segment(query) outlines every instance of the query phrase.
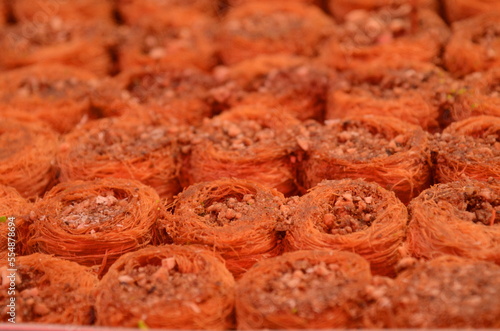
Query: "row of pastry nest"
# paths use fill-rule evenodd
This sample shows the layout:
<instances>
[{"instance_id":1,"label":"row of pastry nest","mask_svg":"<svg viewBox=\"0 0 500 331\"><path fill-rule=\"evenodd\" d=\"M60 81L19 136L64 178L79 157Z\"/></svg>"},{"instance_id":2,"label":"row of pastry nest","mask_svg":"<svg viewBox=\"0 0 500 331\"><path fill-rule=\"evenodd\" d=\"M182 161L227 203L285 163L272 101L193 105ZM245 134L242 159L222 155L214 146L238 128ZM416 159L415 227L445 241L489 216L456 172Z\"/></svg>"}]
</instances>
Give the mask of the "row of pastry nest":
<instances>
[{"instance_id":1,"label":"row of pastry nest","mask_svg":"<svg viewBox=\"0 0 500 331\"><path fill-rule=\"evenodd\" d=\"M78 124L93 119L132 113L143 117L154 116L157 121L172 125L199 125L205 118L214 116L235 106L258 103L283 110L301 120L313 119L321 121L355 115L389 115L419 126L430 132L440 131L454 121L461 120L474 115L486 115L499 116L499 93L500 68L493 68L485 72L476 72L461 79L452 78L447 72L432 64L415 61L375 61L344 72L335 71L304 57L288 55L262 55L232 66L218 66L211 72L205 72L198 69L159 64L129 69L114 77L99 77L86 70L60 64L39 64L0 72L0 113L5 116L15 108L16 113L27 113L46 122L59 133L67 133Z\"/></svg>"},{"instance_id":2,"label":"row of pastry nest","mask_svg":"<svg viewBox=\"0 0 500 331\"><path fill-rule=\"evenodd\" d=\"M454 94L441 92L432 82L439 84L440 78L432 72L415 74L413 78L426 77L415 95L411 93L414 85L407 86L408 92L402 87L362 84L358 88L344 87L350 91L332 88L327 103L337 112L324 122L313 120L301 121L293 116L292 105L311 110L321 98L318 94L298 95L293 89L282 95L240 91L243 97L212 118L214 109L225 107L206 85L210 77L188 70L138 71L124 78L124 90L98 86L99 82L75 69L58 66L40 68L36 66L12 71L0 76L1 142L2 159L0 183L14 187L25 197L31 199L41 195L58 181L85 180L112 176L137 179L155 188L162 197L171 198L183 188L198 182L225 177L252 179L277 189L288 196L304 192L324 179L361 178L376 182L395 192L402 201L407 203L433 182L446 182L465 177L479 179L498 178L499 147L498 136L499 118L491 115L469 116L481 111L499 114L499 99L495 83L484 87L485 81L459 89ZM436 99L443 100L441 118L451 121L453 113L466 118L451 123L440 133L431 134L420 126L402 120L411 116L427 114ZM271 75L267 78L278 86L290 80L290 75ZM425 93L437 95L434 101L424 97ZM492 71L490 76L498 79L500 71ZM389 81L389 73L380 78ZM304 70L297 69L300 78ZM59 129L60 135L51 128Z\"/></svg>"},{"instance_id":3,"label":"row of pastry nest","mask_svg":"<svg viewBox=\"0 0 500 331\"><path fill-rule=\"evenodd\" d=\"M454 6L446 6L448 11L464 11L459 14L449 14L457 18L471 17L457 22L450 28L437 13L439 5L433 0L397 1L332 1L333 18L309 1L244 1L231 5L225 14L210 13L210 8L217 8L213 1L95 1L83 0L68 2L49 0L38 1L16 0L10 6L13 23L6 25L0 34L1 53L0 68L10 69L37 63L61 63L87 69L100 76L126 70L132 67L163 63L196 67L202 70L212 70L217 64L232 65L259 55L286 54L312 58L335 69L346 70L374 60L391 63L396 60L429 62L443 66L456 77L498 66L499 61L498 48L498 4L490 1L453 1ZM125 25L117 25L116 15L120 16Z\"/></svg>"},{"instance_id":4,"label":"row of pastry nest","mask_svg":"<svg viewBox=\"0 0 500 331\"><path fill-rule=\"evenodd\" d=\"M58 132L67 133L77 126L97 118L129 114L171 126L189 125L198 126L206 119L237 106L257 104L289 113L301 120L314 119L320 121L368 114L393 116L432 132L438 132L451 123L475 115L498 115L498 73L496 57L496 14L487 14L458 22L449 41L449 29L436 15L404 3L383 7L371 12L357 10L348 14L342 28L332 28L333 21L312 4L275 2L271 3L251 2L231 7L223 20L213 24L225 26L220 34L201 27L202 37L194 32L196 24L187 23L179 30L167 21L177 18L183 23L185 16L178 13L174 1L164 8L156 2L119 2L122 17L138 34L128 31L130 43L123 40L112 47L101 33L94 34L86 28L99 30L97 21L88 22L93 15L101 22L110 12L110 3L85 1L47 5L43 0L34 7L23 1L11 2L11 9L18 22L4 28L2 61L13 62L3 65L4 69L21 68L3 72L0 76L0 112L2 116L33 117L48 123ZM441 63L441 49L447 43L444 59L445 66L456 76L493 67L490 71L474 73L462 79L455 79L431 62ZM51 17L57 21L36 19L41 4L57 12ZM150 20L159 26L151 26L139 19L157 11L164 19ZM87 24L83 34L66 31L63 22L76 26ZM205 1L191 1L189 13L193 15L193 8L208 8ZM112 71L111 67L122 71L117 77L98 77ZM327 27L332 39L326 42L323 27L314 28L319 24ZM101 47L99 41L104 39L107 46ZM388 38L386 28L392 31L392 37ZM327 51L318 51L321 43ZM455 63L458 71L454 70L449 63ZM245 146L244 141L232 147ZM38 25L29 30L29 23ZM212 37L223 43L211 42ZM211 51L203 51L208 44ZM171 48L158 51L163 46Z\"/></svg>"},{"instance_id":5,"label":"row of pastry nest","mask_svg":"<svg viewBox=\"0 0 500 331\"><path fill-rule=\"evenodd\" d=\"M433 186L412 202L408 209L390 192L376 184L358 180L324 181L303 196L285 200L281 193L255 182L237 179L224 179L192 185L165 209L154 190L133 180L108 178L94 181L76 181L60 184L31 207L11 188L1 186L1 207L17 208L7 211L17 219L1 224L3 253L17 251L15 260L2 258L0 299L9 301L8 287L17 290L13 311L8 304L2 307L3 320L12 318L19 323L24 322L152 328L237 329L420 327L498 327L500 276L499 232L500 186L498 180L479 181L465 180ZM8 226L16 228L16 248L7 243ZM15 275L7 270L7 261L15 265Z\"/></svg>"},{"instance_id":6,"label":"row of pastry nest","mask_svg":"<svg viewBox=\"0 0 500 331\"><path fill-rule=\"evenodd\" d=\"M420 128L390 117L369 116L329 121L323 125L313 121L302 124L291 116L264 108L243 107L234 109L206 122L198 131L176 131L160 125L144 124L126 117L105 119L93 122L59 140L47 126L10 119L1 119L2 185L35 200L33 207L18 193L14 193L14 201L21 201L19 210L3 210L4 216L20 215L18 246L30 251L61 254L70 259L102 267L101 273L119 256L125 252L152 243L204 244L225 249L232 260L237 259L236 273L246 270L259 255L280 252L282 237L294 249L304 248L318 234L325 237L326 245L345 245L348 238L348 247L363 255L373 255L373 269L386 268L389 275L400 254L399 250L406 236L408 216L404 203L422 208L410 212L416 233L413 237L415 253L427 257L444 252L498 261L498 203L498 117L478 116L454 123L441 134L431 136ZM354 178L345 185L354 187L341 191L342 183L320 184L324 179ZM168 214L182 213L178 218L165 217L172 222L157 227L161 213ZM295 221L286 215L296 209L296 205L302 206ZM237 248L250 249L247 260ZM14 203L6 202L2 206L10 208ZM375 245L380 240L385 249ZM259 196L258 190L268 192Z\"/></svg>"}]
</instances>

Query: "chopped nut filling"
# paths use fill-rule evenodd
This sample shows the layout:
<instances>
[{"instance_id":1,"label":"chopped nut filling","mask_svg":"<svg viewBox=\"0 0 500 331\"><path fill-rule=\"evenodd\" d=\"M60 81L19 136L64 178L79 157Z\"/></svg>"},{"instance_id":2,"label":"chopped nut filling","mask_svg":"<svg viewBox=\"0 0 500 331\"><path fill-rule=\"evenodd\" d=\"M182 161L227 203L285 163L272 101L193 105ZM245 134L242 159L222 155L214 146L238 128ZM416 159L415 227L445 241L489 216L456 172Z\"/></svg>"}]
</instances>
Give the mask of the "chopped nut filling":
<instances>
[{"instance_id":1,"label":"chopped nut filling","mask_svg":"<svg viewBox=\"0 0 500 331\"><path fill-rule=\"evenodd\" d=\"M215 226L224 226L240 219L245 215L250 215L255 203L255 196L252 194L246 194L242 196L225 197L224 201L219 202L215 202L205 207L198 211L199 215L207 219L208 223L212 224Z\"/></svg>"},{"instance_id":2,"label":"chopped nut filling","mask_svg":"<svg viewBox=\"0 0 500 331\"><path fill-rule=\"evenodd\" d=\"M107 129L97 130L90 133L87 137L87 144L78 148L75 152L81 153L81 149L85 148L90 155L100 155L117 159L122 159L134 156L139 157L144 156L151 152L170 147L173 143L172 132L173 128L161 126L155 126L139 125L129 130L131 131Z\"/></svg>"},{"instance_id":3,"label":"chopped nut filling","mask_svg":"<svg viewBox=\"0 0 500 331\"><path fill-rule=\"evenodd\" d=\"M106 191L97 196L78 201L72 202L62 210L59 216L62 223L70 229L81 230L85 230L90 228L90 234L92 234L106 226L106 222L110 221L119 214L123 213L123 209L128 203L127 199L121 199L117 198L115 192L111 191ZM116 226L120 226L120 224L116 224Z\"/></svg>"},{"instance_id":4,"label":"chopped nut filling","mask_svg":"<svg viewBox=\"0 0 500 331\"><path fill-rule=\"evenodd\" d=\"M250 147L263 146L276 143L276 131L265 126L254 120L244 120L237 123L235 122L215 119L210 122L208 127L201 133L199 139L208 139L217 147L224 150L233 151L239 151L245 154L251 153Z\"/></svg>"},{"instance_id":5,"label":"chopped nut filling","mask_svg":"<svg viewBox=\"0 0 500 331\"><path fill-rule=\"evenodd\" d=\"M299 260L283 267L280 275L267 281L264 288L253 295L257 306L262 314L270 314L282 311L294 313L303 318L311 318L331 307L335 307L339 301L345 296L343 288L345 285L349 284L349 280L345 278L338 264L326 264L325 262L313 263L308 260Z\"/></svg>"},{"instance_id":6,"label":"chopped nut filling","mask_svg":"<svg viewBox=\"0 0 500 331\"><path fill-rule=\"evenodd\" d=\"M183 305L187 305L195 312L201 311L197 305L210 299L209 294L204 285L207 285L207 280L194 273L185 273L180 271L176 256L156 261L149 261L150 264L143 265L133 269L130 273L118 276L118 280L122 289L121 293L124 297L124 302L127 302L131 296L145 300L147 305L162 304L170 302L182 302ZM136 309L143 309L140 306Z\"/></svg>"},{"instance_id":7,"label":"chopped nut filling","mask_svg":"<svg viewBox=\"0 0 500 331\"><path fill-rule=\"evenodd\" d=\"M448 154L459 160L466 162L477 162L479 159L481 162L488 161L495 161L500 162L500 143L499 139L500 135L491 135L484 137L477 137L461 135L442 134L437 136L439 140L437 143L438 153L445 155Z\"/></svg>"},{"instance_id":8,"label":"chopped nut filling","mask_svg":"<svg viewBox=\"0 0 500 331\"><path fill-rule=\"evenodd\" d=\"M449 203L454 206L458 217L465 221L492 226L500 224L500 195L492 189L483 187L483 188L467 185L460 191L456 188L450 187L444 184L437 195L433 190L426 192L425 198L431 200L435 200L438 204Z\"/></svg>"},{"instance_id":9,"label":"chopped nut filling","mask_svg":"<svg viewBox=\"0 0 500 331\"><path fill-rule=\"evenodd\" d=\"M327 121L325 128L310 126L310 134L317 150L328 151L331 157L353 160L360 160L364 161L373 159L379 157L386 157L407 150L409 147L407 143L407 137L401 134L394 137L387 137L381 133L376 132L355 122L350 121L346 121L339 124L337 120Z\"/></svg>"}]
</instances>

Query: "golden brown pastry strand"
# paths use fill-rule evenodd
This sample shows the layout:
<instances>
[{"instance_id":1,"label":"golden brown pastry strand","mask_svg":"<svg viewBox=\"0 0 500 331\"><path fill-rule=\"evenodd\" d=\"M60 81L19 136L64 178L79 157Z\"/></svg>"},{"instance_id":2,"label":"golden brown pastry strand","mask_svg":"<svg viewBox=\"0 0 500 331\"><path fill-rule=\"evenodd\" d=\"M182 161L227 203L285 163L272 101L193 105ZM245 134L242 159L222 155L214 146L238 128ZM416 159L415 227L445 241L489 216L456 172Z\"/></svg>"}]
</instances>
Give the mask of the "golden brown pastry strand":
<instances>
[{"instance_id":1,"label":"golden brown pastry strand","mask_svg":"<svg viewBox=\"0 0 500 331\"><path fill-rule=\"evenodd\" d=\"M356 326L361 312L356 302L361 291L372 279L367 261L353 253L328 250L306 250L289 253L285 253L281 256L262 261L249 270L237 283L236 292L236 304L237 326L238 330L266 329L337 328L347 328Z\"/></svg>"},{"instance_id":2,"label":"golden brown pastry strand","mask_svg":"<svg viewBox=\"0 0 500 331\"><path fill-rule=\"evenodd\" d=\"M68 261L44 254L34 254L25 256L20 256L16 258L15 284L16 294L15 299L16 323L30 323L76 325L90 325L94 323L93 305L95 301L94 292L98 283L97 276L89 269L74 262ZM8 279L4 277L12 273L2 260L0 271L4 281ZM2 321L6 322L9 317L6 313L9 308L5 305L2 309ZM0 297L5 303L9 299L7 290L1 290ZM2 286L10 286L2 282Z\"/></svg>"},{"instance_id":3,"label":"golden brown pastry strand","mask_svg":"<svg viewBox=\"0 0 500 331\"><path fill-rule=\"evenodd\" d=\"M35 199L43 195L48 188L55 183L56 177L56 170L53 163L54 162L57 149L58 137L49 127L34 120L27 122L16 119L2 118L0 121L0 154L2 161L0 164L0 184L11 186L17 189L22 196L28 199Z\"/></svg>"},{"instance_id":4,"label":"golden brown pastry strand","mask_svg":"<svg viewBox=\"0 0 500 331\"><path fill-rule=\"evenodd\" d=\"M62 183L56 186L34 205L28 245L31 251L51 254L89 266L100 266L103 273L117 259L125 253L139 249L151 243L154 233L159 212L160 199L155 190L132 179L106 178L92 181L74 181Z\"/></svg>"},{"instance_id":5,"label":"golden brown pastry strand","mask_svg":"<svg viewBox=\"0 0 500 331\"><path fill-rule=\"evenodd\" d=\"M110 177L135 179L155 189L161 197L170 200L180 191L180 185L178 181L179 164L178 160L180 152L176 140L178 128L152 124L146 121L142 122L135 118L124 116L118 118L109 118L92 121L66 135L60 144L57 156L57 161L60 172L59 181L86 180Z\"/></svg>"},{"instance_id":6,"label":"golden brown pastry strand","mask_svg":"<svg viewBox=\"0 0 500 331\"><path fill-rule=\"evenodd\" d=\"M359 180L324 181L311 189L291 205L287 221L290 225L284 240L284 245L286 251L317 249L330 249L354 252L361 255L370 262L372 273L380 275L394 275L396 264L401 257L399 250L405 238L407 220L408 216L406 208L393 193L386 190L374 183L370 183Z\"/></svg>"},{"instance_id":7,"label":"golden brown pastry strand","mask_svg":"<svg viewBox=\"0 0 500 331\"><path fill-rule=\"evenodd\" d=\"M406 203L430 185L431 175L430 148L428 136L421 128L391 117L368 115L328 121L323 126L312 121L303 135L297 137L299 144L303 150L297 178L305 190L313 187L325 179L359 178L375 182L387 189L395 192L397 197Z\"/></svg>"},{"instance_id":8,"label":"golden brown pastry strand","mask_svg":"<svg viewBox=\"0 0 500 331\"><path fill-rule=\"evenodd\" d=\"M219 257L207 250L193 246L167 245L169 246L151 247L124 255L112 266L99 285L96 305L97 325L106 326L164 328L171 329L198 329L225 330L233 327L234 287L234 279Z\"/></svg>"},{"instance_id":9,"label":"golden brown pastry strand","mask_svg":"<svg viewBox=\"0 0 500 331\"><path fill-rule=\"evenodd\" d=\"M258 105L237 107L223 113L207 121L192 135L185 135L180 137L180 143L184 145L181 149L183 153L183 164L180 175L181 184L185 187L198 182L214 180L225 177L230 177L253 180L269 187L274 188L286 195L290 195L296 192L295 173L295 168L297 161L293 154L297 151L297 146L293 139L299 121L286 112Z\"/></svg>"},{"instance_id":10,"label":"golden brown pastry strand","mask_svg":"<svg viewBox=\"0 0 500 331\"><path fill-rule=\"evenodd\" d=\"M408 206L411 216L408 231L408 250L414 257L429 259L445 254L449 254L500 263L499 245L496 239L500 233L500 220L498 215L499 205L500 187L498 181L493 179L487 182L483 182L472 180L464 180L443 184L438 184L425 191Z\"/></svg>"},{"instance_id":11,"label":"golden brown pastry strand","mask_svg":"<svg viewBox=\"0 0 500 331\"><path fill-rule=\"evenodd\" d=\"M225 259L226 265L236 278L240 276L256 262L280 254L282 250L281 244L281 235L277 232L278 228L283 226L283 215L282 210L285 200L282 194L259 183L240 179L231 179L225 178L213 181L194 184L183 191L169 208L173 212L166 215L160 223L174 243L182 245L191 244L205 245L217 252Z\"/></svg>"},{"instance_id":12,"label":"golden brown pastry strand","mask_svg":"<svg viewBox=\"0 0 500 331\"><path fill-rule=\"evenodd\" d=\"M450 39L445 48L444 56L443 57L445 66L455 77L462 77L468 74L479 71L486 71L491 68L498 67L500 60L498 54L500 51L499 39L500 29L497 24L500 19L500 7L499 10L485 13L481 15L457 22L452 25L452 34Z\"/></svg>"},{"instance_id":13,"label":"golden brown pastry strand","mask_svg":"<svg viewBox=\"0 0 500 331\"><path fill-rule=\"evenodd\" d=\"M469 178L486 181L490 178L500 178L500 165L499 142L500 118L492 116L475 116L464 120L453 123L445 129L441 135L437 135L433 141L432 146L435 172L434 177L436 182L445 183L465 178Z\"/></svg>"}]
</instances>

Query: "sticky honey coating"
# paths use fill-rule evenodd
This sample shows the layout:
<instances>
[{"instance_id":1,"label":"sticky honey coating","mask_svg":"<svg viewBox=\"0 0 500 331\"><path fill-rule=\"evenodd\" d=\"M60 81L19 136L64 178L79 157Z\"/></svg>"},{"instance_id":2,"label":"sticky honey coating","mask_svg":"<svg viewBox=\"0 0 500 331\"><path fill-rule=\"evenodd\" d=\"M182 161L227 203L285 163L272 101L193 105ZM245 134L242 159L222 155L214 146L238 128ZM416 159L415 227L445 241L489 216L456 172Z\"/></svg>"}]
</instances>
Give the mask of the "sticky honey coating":
<instances>
[{"instance_id":1,"label":"sticky honey coating","mask_svg":"<svg viewBox=\"0 0 500 331\"><path fill-rule=\"evenodd\" d=\"M15 233L18 266L18 322L115 327L211 330L357 328L449 328L498 327L498 287L500 194L498 190L500 87L498 0L39 0L0 0L0 237L0 292L5 289L10 236ZM16 230L9 229L8 216L16 217ZM29 268L24 260L34 256Z\"/></svg>"}]
</instances>

